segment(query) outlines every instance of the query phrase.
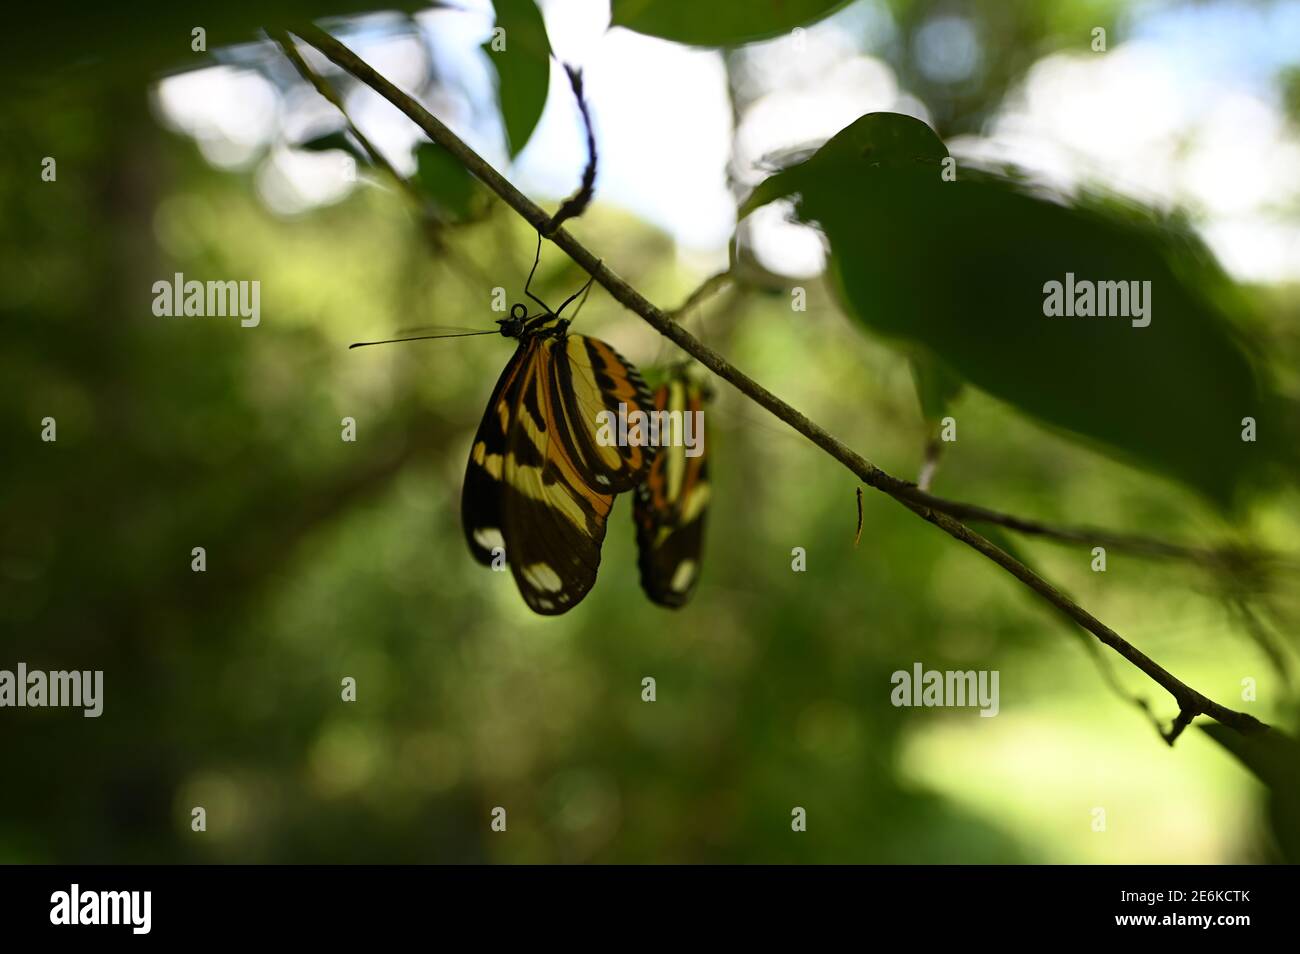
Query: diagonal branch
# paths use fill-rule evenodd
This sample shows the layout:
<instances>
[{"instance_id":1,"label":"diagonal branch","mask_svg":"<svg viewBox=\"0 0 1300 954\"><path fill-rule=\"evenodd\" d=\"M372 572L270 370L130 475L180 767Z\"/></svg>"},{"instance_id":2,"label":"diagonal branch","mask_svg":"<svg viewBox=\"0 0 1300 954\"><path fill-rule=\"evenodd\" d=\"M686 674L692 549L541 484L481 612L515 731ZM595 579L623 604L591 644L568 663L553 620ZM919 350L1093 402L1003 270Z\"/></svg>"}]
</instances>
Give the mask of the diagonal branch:
<instances>
[{"instance_id":1,"label":"diagonal branch","mask_svg":"<svg viewBox=\"0 0 1300 954\"><path fill-rule=\"evenodd\" d=\"M1117 652L1173 696L1179 707L1178 719L1165 737L1170 743L1194 716L1203 714L1243 733L1266 730L1267 726L1249 715L1222 706L1185 684L1026 566L945 511L947 503L878 468L690 334L668 314L653 304L562 228L549 235L550 240L593 277L615 299L663 335L850 470L863 483L890 496L922 518L1000 566L1103 643ZM539 233L545 233L551 218L409 95L405 94L333 37L311 25L294 31L334 63L376 91L416 123L435 142L444 147Z\"/></svg>"}]
</instances>

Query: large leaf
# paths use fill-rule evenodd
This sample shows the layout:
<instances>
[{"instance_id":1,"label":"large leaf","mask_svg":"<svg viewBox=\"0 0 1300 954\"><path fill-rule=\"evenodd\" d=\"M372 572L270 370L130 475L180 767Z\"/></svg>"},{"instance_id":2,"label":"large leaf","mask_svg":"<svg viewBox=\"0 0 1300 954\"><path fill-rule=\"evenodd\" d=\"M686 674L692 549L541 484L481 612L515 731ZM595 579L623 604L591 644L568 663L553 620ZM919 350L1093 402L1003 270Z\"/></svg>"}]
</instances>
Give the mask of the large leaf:
<instances>
[{"instance_id":1,"label":"large leaf","mask_svg":"<svg viewBox=\"0 0 1300 954\"><path fill-rule=\"evenodd\" d=\"M1279 848L1288 863L1300 863L1300 742L1274 729L1246 736L1218 723L1200 726L1203 731L1233 755L1269 789L1269 813L1271 826Z\"/></svg>"},{"instance_id":2,"label":"large leaf","mask_svg":"<svg viewBox=\"0 0 1300 954\"><path fill-rule=\"evenodd\" d=\"M774 199L797 194L796 213L802 221L818 223L830 241L830 276L846 312L912 353L919 344L935 354L958 376L1045 422L1146 467L1177 478L1223 506L1273 462L1292 467L1289 410L1267 386L1228 314L1245 301L1200 242L1186 228L1134 205L1111 199L1063 203L1032 193L1019 178L961 171L949 182L946 147L927 125L909 117L878 112L858 119L805 161L764 181L741 209L742 214ZM1137 328L1130 318L1047 317L1044 312L1046 282L1066 282L1068 272L1081 281L1150 281L1151 323ZM1257 442L1242 441L1242 420L1255 417Z\"/></svg>"},{"instance_id":3,"label":"large leaf","mask_svg":"<svg viewBox=\"0 0 1300 954\"><path fill-rule=\"evenodd\" d=\"M821 19L847 4L848 0L745 0L741 2L722 0L612 0L611 26L622 26L641 33L696 46L732 46L776 36Z\"/></svg>"},{"instance_id":4,"label":"large leaf","mask_svg":"<svg viewBox=\"0 0 1300 954\"><path fill-rule=\"evenodd\" d=\"M486 210L488 204L485 191L461 163L440 146L427 141L416 148L417 169L412 181L416 188L435 205L446 221L461 222L477 218Z\"/></svg>"},{"instance_id":5,"label":"large leaf","mask_svg":"<svg viewBox=\"0 0 1300 954\"><path fill-rule=\"evenodd\" d=\"M541 117L546 102L549 85L551 50L542 16L534 0L495 0L497 28L503 31L504 49L494 49L494 44L500 45L496 37L483 46L497 69L499 99L511 157L516 156L524 147Z\"/></svg>"},{"instance_id":6,"label":"large leaf","mask_svg":"<svg viewBox=\"0 0 1300 954\"><path fill-rule=\"evenodd\" d=\"M959 394L963 385L962 379L951 371L942 361L930 352L918 350L911 358L911 367L914 383L923 417L927 423L933 426L949 413L951 404Z\"/></svg>"}]
</instances>

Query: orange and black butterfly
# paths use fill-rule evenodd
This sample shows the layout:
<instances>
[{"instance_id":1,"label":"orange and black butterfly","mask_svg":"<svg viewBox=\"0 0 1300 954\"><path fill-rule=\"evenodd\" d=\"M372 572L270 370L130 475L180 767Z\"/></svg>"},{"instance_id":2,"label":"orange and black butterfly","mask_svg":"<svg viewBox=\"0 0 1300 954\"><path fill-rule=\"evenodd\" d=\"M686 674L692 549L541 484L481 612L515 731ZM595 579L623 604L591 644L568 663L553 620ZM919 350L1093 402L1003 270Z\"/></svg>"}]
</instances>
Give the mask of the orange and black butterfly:
<instances>
[{"instance_id":1,"label":"orange and black butterfly","mask_svg":"<svg viewBox=\"0 0 1300 954\"><path fill-rule=\"evenodd\" d=\"M645 479L636 487L633 510L642 587L653 603L678 609L689 600L700 574L705 521L710 492L703 426L703 405L710 396L705 386L689 374L685 365L676 367L654 393L655 411L668 412L670 421L681 420L672 427L691 427L691 431L677 434L694 440L663 441Z\"/></svg>"},{"instance_id":2,"label":"orange and black butterfly","mask_svg":"<svg viewBox=\"0 0 1300 954\"><path fill-rule=\"evenodd\" d=\"M514 304L509 318L498 320L502 336L518 339L518 347L499 378L473 441L462 494L462 523L470 549L477 561L490 566L503 556L527 605L540 614L557 615L578 604L595 583L609 513L616 494L634 489L650 471L654 447L624 446L598 440L601 411L613 414L651 411L653 401L637 369L601 339L567 332L571 320L560 317L567 306L590 288L590 282L553 311L528 289L537 266L536 259L524 291L542 310L530 316L524 304Z\"/></svg>"},{"instance_id":3,"label":"orange and black butterfly","mask_svg":"<svg viewBox=\"0 0 1300 954\"><path fill-rule=\"evenodd\" d=\"M542 310L532 315L522 302L512 306L509 318L497 320L501 335L518 340L516 351L500 375L473 441L462 494L462 525L472 554L480 563L497 568L507 563L526 604L541 615L558 615L580 602L595 583L608 516L616 494L634 489L650 471L655 448L632 442L621 445L601 433L611 419L651 412L653 399L636 369L603 340L568 332L571 319L560 317L567 307L590 290L592 280L554 311L529 290L540 258L540 234L537 253L524 292ZM355 344L351 347L458 336L439 334ZM468 330L469 335L497 332Z\"/></svg>"}]
</instances>

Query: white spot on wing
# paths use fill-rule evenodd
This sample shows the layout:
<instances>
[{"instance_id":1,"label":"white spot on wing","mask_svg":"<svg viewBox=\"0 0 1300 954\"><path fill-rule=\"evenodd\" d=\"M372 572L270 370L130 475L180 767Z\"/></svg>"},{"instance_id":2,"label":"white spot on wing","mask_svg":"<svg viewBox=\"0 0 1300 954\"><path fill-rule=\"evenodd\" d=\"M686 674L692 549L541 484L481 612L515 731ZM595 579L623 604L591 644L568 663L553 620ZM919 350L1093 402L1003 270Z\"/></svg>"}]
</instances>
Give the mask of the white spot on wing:
<instances>
[{"instance_id":1,"label":"white spot on wing","mask_svg":"<svg viewBox=\"0 0 1300 954\"><path fill-rule=\"evenodd\" d=\"M557 593L563 589L563 582L557 572L549 565L542 563L533 563L524 567L522 572L524 577L531 585L537 589L553 593Z\"/></svg>"},{"instance_id":2,"label":"white spot on wing","mask_svg":"<svg viewBox=\"0 0 1300 954\"><path fill-rule=\"evenodd\" d=\"M490 550L497 547L504 548L504 539L500 529L493 527L481 527L474 530L474 541L484 548Z\"/></svg>"},{"instance_id":3,"label":"white spot on wing","mask_svg":"<svg viewBox=\"0 0 1300 954\"><path fill-rule=\"evenodd\" d=\"M696 576L697 568L696 562L692 560L687 560L679 564L674 573L669 587L675 592L681 593L689 589Z\"/></svg>"}]
</instances>

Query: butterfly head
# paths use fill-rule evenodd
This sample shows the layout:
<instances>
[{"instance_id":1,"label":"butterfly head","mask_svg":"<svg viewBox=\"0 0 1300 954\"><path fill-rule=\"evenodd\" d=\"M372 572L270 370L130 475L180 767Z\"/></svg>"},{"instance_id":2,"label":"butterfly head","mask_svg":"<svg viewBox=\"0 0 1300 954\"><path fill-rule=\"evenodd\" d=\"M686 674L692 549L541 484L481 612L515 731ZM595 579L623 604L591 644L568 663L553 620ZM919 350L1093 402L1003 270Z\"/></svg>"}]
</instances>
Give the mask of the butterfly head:
<instances>
[{"instance_id":1,"label":"butterfly head","mask_svg":"<svg viewBox=\"0 0 1300 954\"><path fill-rule=\"evenodd\" d=\"M500 328L500 332L503 336L511 338L519 338L523 333L527 320L527 307L521 303L516 303L511 308L510 317L496 320Z\"/></svg>"},{"instance_id":2,"label":"butterfly head","mask_svg":"<svg viewBox=\"0 0 1300 954\"><path fill-rule=\"evenodd\" d=\"M548 311L532 316L528 316L526 306L521 303L516 303L511 308L510 318L497 319L501 335L512 338L521 338L542 336L546 337L563 338L570 324L570 319L559 319L555 313Z\"/></svg>"}]
</instances>

